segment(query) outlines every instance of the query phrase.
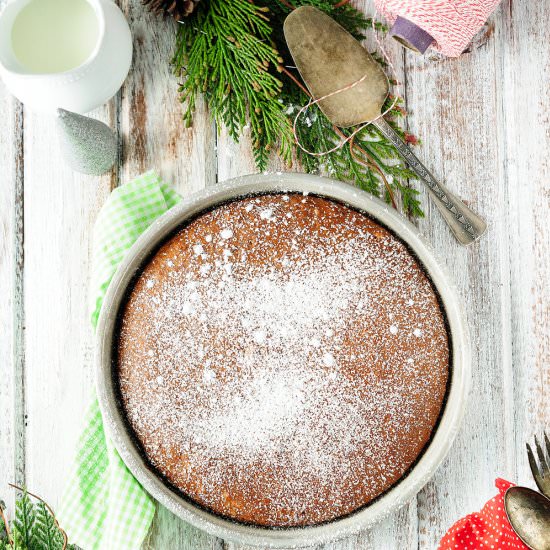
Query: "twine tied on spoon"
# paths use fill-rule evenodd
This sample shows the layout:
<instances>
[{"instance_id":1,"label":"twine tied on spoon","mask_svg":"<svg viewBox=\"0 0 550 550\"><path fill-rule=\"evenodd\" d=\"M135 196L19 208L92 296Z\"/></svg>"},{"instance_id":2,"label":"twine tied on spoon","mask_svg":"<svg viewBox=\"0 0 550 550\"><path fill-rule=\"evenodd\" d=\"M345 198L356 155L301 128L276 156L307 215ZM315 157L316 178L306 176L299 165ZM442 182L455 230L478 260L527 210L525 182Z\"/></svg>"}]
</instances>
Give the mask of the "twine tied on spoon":
<instances>
[{"instance_id":1,"label":"twine tied on spoon","mask_svg":"<svg viewBox=\"0 0 550 550\"><path fill-rule=\"evenodd\" d=\"M347 136L334 147L326 151L320 152L314 152L305 148L300 141L297 131L297 124L300 117L311 106L317 104L326 99L349 90L361 83L369 76L365 73L363 76L347 85L318 98L313 98L309 92L302 88L311 98L309 102L301 108L294 118L293 127L293 133L296 145L304 152L312 156L324 156L336 151L343 147L346 143L351 142L356 135L374 121L388 114L396 105L398 100L396 94L389 107L388 107L375 118L358 126L349 136ZM396 90L398 93L400 84L396 76L396 70L390 58L386 52L381 42L376 35L375 21L376 11L371 21L375 39L385 61L391 70L392 80L395 84ZM341 136L345 135L340 131L336 132ZM287 70L286 74L289 74Z\"/></svg>"},{"instance_id":2,"label":"twine tied on spoon","mask_svg":"<svg viewBox=\"0 0 550 550\"><path fill-rule=\"evenodd\" d=\"M393 207L397 208L394 193L384 173L366 150L354 143L354 138L371 123L386 115L397 105L398 95L394 95L392 103L374 118L356 127L350 135L346 135L339 127L333 124L333 130L341 139L335 146L328 150L320 152L309 151L301 142L298 133L297 126L299 119L311 106L319 103L328 98L347 91L362 83L369 75L365 74L356 80L322 96L315 98L303 84L285 67L281 67L282 72L294 81L310 99L298 112L294 118L293 125L293 135L296 145L306 154L317 157L325 156L340 149L349 143L351 156L358 162L377 172L383 182ZM400 84L396 76L395 67L376 34L375 20L376 12L371 20L372 27L377 45L382 53L383 57L391 72L392 80L398 93ZM356 152L357 151L366 158L361 158Z\"/></svg>"}]
</instances>

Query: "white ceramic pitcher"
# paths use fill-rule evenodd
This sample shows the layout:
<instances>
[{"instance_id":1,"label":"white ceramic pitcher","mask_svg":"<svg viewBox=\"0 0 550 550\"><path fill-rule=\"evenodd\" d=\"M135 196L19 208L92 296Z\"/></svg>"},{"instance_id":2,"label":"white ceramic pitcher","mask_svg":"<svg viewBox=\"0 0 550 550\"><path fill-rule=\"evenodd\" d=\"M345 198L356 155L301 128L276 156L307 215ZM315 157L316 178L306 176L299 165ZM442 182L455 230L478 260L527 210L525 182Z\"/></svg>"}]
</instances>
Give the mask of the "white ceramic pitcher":
<instances>
[{"instance_id":1,"label":"white ceramic pitcher","mask_svg":"<svg viewBox=\"0 0 550 550\"><path fill-rule=\"evenodd\" d=\"M18 15L32 0L10 0L0 15L0 75L9 90L27 106L36 111L54 111L59 108L78 113L85 113L103 104L118 91L126 77L130 67L132 58L132 38L128 24L120 9L110 0L87 0L97 19L97 41L88 58L81 64L67 71L50 73L30 71L18 60L13 47L12 31Z\"/></svg>"}]
</instances>

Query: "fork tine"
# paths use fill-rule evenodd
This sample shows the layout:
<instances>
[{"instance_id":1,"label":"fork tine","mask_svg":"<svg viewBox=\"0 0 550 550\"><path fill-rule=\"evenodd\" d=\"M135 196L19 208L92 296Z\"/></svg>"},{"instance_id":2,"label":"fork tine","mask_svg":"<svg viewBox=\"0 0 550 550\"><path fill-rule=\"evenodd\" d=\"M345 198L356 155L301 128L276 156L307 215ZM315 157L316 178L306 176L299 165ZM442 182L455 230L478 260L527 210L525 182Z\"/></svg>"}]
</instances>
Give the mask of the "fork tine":
<instances>
[{"instance_id":1,"label":"fork tine","mask_svg":"<svg viewBox=\"0 0 550 550\"><path fill-rule=\"evenodd\" d=\"M542 483L542 477L537 463L534 456L531 446L527 443L526 445L528 457L529 464L534 478L537 485L540 490Z\"/></svg>"},{"instance_id":2,"label":"fork tine","mask_svg":"<svg viewBox=\"0 0 550 550\"><path fill-rule=\"evenodd\" d=\"M540 466L541 473L543 476L547 474L550 469L548 466L545 455L539 442L536 436L535 435L534 440L538 458Z\"/></svg>"}]
</instances>

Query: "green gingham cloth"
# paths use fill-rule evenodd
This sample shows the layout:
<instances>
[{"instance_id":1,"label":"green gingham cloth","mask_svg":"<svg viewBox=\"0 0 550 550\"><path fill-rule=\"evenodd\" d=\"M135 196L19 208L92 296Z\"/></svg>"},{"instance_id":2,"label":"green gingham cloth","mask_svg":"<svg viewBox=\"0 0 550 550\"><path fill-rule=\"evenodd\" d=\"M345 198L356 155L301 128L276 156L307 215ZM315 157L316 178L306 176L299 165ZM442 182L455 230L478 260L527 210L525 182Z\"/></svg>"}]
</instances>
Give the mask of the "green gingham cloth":
<instances>
[{"instance_id":1,"label":"green gingham cloth","mask_svg":"<svg viewBox=\"0 0 550 550\"><path fill-rule=\"evenodd\" d=\"M68 533L70 541L87 550L131 550L139 548L147 534L155 512L155 505L152 499L131 474L106 436L98 403L95 396L85 421L85 427L78 443L74 467L70 476L58 516L60 523ZM111 280L127 251L144 231L159 217L181 200L178 194L160 180L154 172L148 172L138 177L133 181L114 190L99 213L94 229L93 241L91 289L92 305L91 321L95 329L106 290Z\"/></svg>"}]
</instances>

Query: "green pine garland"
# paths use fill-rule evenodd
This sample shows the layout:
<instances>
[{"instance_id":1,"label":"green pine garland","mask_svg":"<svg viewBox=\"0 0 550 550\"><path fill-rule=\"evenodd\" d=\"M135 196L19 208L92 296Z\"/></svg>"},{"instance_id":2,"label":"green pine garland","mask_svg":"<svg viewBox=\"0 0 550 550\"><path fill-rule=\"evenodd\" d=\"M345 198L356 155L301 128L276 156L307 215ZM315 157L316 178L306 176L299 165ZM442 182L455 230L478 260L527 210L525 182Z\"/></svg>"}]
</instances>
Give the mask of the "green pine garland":
<instances>
[{"instance_id":1,"label":"green pine garland","mask_svg":"<svg viewBox=\"0 0 550 550\"><path fill-rule=\"evenodd\" d=\"M265 168L269 149L279 142L279 151L284 160L290 163L292 151L292 136L284 110L277 99L281 94L282 82L270 69L278 66L283 61L271 43L272 28L266 14L267 8L257 6L245 0L215 0L201 3L194 17L180 26L174 63L178 74L186 74L187 78L180 89L182 101L186 102L185 120L190 123L197 95L204 92L210 109L219 124L224 123L233 139L238 139L244 126L249 122L253 141L256 161L259 167Z\"/></svg>"},{"instance_id":2,"label":"green pine garland","mask_svg":"<svg viewBox=\"0 0 550 550\"><path fill-rule=\"evenodd\" d=\"M391 143L371 125L354 137L354 149L347 146L321 157L308 155L295 145L292 130L293 117L309 98L301 87L298 73L288 68L293 64L282 33L284 19L292 8L287 0L209 0L198 4L194 15L180 22L173 64L175 72L183 81L180 87L181 101L185 104L184 119L190 126L198 94L203 94L217 124L226 126L231 137L237 142L245 128L250 128L255 161L259 170L266 170L272 149L290 166L295 156L307 172L325 171L337 179L351 181L363 189L394 204L394 196L400 196L404 212L416 217L423 216L416 190L406 185L414 175L400 159ZM300 140L306 149L317 152L327 151L340 141L341 136L315 104L298 120L297 131ZM295 7L304 4L313 5L330 15L358 39L364 38L364 32L372 26L372 20L348 3L340 0L292 0ZM408 134L395 122L405 115L399 100L388 115L391 123L405 140L416 143L416 138ZM380 23L375 23L377 30L386 30Z\"/></svg>"},{"instance_id":3,"label":"green pine garland","mask_svg":"<svg viewBox=\"0 0 550 550\"><path fill-rule=\"evenodd\" d=\"M10 523L6 516L4 503L0 500L0 550L80 550L76 545L68 544L66 534L58 524L52 511L44 501L35 495L23 491L21 496L17 499L15 509L15 516ZM31 495L36 501L31 500Z\"/></svg>"}]
</instances>

